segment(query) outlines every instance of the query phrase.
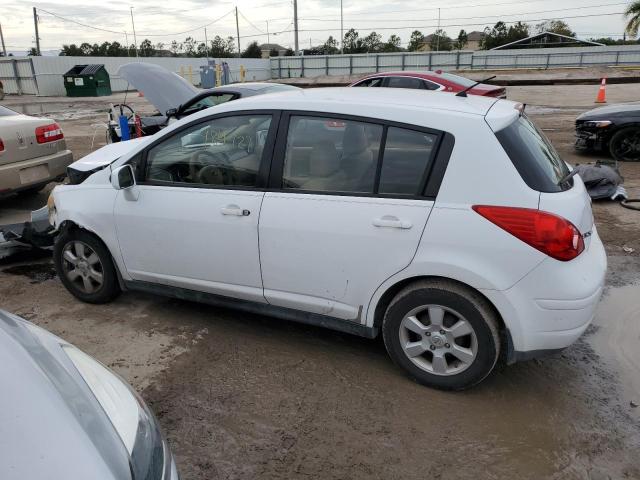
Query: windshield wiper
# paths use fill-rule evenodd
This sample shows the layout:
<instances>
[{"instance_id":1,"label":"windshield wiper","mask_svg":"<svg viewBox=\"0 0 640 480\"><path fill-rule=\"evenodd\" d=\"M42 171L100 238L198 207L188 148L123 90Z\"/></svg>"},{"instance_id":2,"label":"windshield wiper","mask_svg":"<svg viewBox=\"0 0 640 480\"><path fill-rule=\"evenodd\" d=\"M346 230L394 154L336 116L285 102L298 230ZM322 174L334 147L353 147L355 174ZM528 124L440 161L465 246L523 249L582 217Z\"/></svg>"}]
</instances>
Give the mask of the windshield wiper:
<instances>
[{"instance_id":1,"label":"windshield wiper","mask_svg":"<svg viewBox=\"0 0 640 480\"><path fill-rule=\"evenodd\" d=\"M463 97L467 97L467 92L475 87L480 84L496 78L496 75L489 77L480 81L475 82L475 83L461 91L455 94L455 96Z\"/></svg>"},{"instance_id":2,"label":"windshield wiper","mask_svg":"<svg viewBox=\"0 0 640 480\"><path fill-rule=\"evenodd\" d=\"M561 186L567 182L574 176L578 173L578 170L574 168L573 170L562 177L557 183L558 186Z\"/></svg>"}]
</instances>

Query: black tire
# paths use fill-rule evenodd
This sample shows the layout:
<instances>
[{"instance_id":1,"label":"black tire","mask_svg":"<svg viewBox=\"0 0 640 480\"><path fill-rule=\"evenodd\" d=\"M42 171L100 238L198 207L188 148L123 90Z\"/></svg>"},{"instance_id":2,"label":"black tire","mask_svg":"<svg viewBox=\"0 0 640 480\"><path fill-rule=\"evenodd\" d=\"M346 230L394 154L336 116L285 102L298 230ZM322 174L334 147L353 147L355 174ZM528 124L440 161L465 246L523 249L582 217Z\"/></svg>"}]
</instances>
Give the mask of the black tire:
<instances>
[{"instance_id":1,"label":"black tire","mask_svg":"<svg viewBox=\"0 0 640 480\"><path fill-rule=\"evenodd\" d=\"M98 304L109 302L120 294L120 288L115 267L110 252L98 237L82 229L73 229L65 231L58 236L55 243L53 253L54 262L57 273L61 281L68 291L83 302ZM73 281L68 274L70 268L74 266L64 258L63 254L67 246L72 247L75 242L80 242L85 245L97 255L100 265L95 271L101 274L102 284L96 285L92 280L95 290L87 292L83 288L83 279L79 278L79 282Z\"/></svg>"},{"instance_id":2,"label":"black tire","mask_svg":"<svg viewBox=\"0 0 640 480\"><path fill-rule=\"evenodd\" d=\"M609 142L609 150L613 158L618 161L624 161L635 162L640 161L640 127L636 126L619 129L612 137Z\"/></svg>"},{"instance_id":3,"label":"black tire","mask_svg":"<svg viewBox=\"0 0 640 480\"><path fill-rule=\"evenodd\" d=\"M461 390L469 388L479 383L491 373L500 354L499 325L497 315L489 303L480 294L456 282L438 279L419 281L408 286L397 294L387 309L383 323L383 337L386 348L393 361L402 368L416 381L426 386L444 390ZM418 366L415 361L422 362L434 353L427 350L423 354L415 356L415 360L411 360L402 347L401 340L403 320L407 314L426 305L441 307L445 312L442 323L452 322L443 329L453 326L459 319L453 313L459 314L465 322L471 325L473 331L464 341L472 341L475 348L475 358L467 364L462 363L455 357L451 356L451 350L442 350L448 368L451 363L453 372L458 368L465 368L458 373L436 374ZM416 339L420 343L433 340L418 335ZM431 345L433 349L445 348ZM446 343L447 348L451 348L450 344ZM433 338L440 336L437 332ZM476 336L471 340L471 334Z\"/></svg>"}]
</instances>

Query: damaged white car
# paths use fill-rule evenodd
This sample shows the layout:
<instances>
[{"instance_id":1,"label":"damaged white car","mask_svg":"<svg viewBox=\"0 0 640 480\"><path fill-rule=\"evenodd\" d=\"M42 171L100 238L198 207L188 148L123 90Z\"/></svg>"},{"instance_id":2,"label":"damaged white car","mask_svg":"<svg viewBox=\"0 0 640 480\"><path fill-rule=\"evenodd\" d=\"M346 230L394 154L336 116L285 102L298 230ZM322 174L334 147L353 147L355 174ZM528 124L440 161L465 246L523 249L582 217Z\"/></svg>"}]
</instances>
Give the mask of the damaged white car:
<instances>
[{"instance_id":1,"label":"damaged white car","mask_svg":"<svg viewBox=\"0 0 640 480\"><path fill-rule=\"evenodd\" d=\"M139 290L221 305L340 330L372 338L382 333L390 357L419 383L445 389L462 389L477 384L489 374L500 357L510 363L558 351L576 341L590 324L603 287L607 258L593 222L590 201L582 181L572 173L543 134L528 120L520 104L504 100L409 89L315 89L258 96L198 112L147 138L101 150L72 165L74 184L55 187L49 203L50 222L59 233L54 250L55 267L66 288L80 300L97 303L110 301L123 290Z\"/></svg>"}]
</instances>

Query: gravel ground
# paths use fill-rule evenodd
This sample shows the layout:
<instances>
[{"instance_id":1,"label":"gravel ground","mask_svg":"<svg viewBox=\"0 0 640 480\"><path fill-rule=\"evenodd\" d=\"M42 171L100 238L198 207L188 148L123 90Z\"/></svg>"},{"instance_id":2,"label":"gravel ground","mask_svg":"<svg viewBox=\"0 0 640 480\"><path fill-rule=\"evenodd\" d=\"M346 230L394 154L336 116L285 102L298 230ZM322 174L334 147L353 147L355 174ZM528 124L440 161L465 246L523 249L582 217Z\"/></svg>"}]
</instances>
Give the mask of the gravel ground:
<instances>
[{"instance_id":1,"label":"gravel ground","mask_svg":"<svg viewBox=\"0 0 640 480\"><path fill-rule=\"evenodd\" d=\"M640 214L610 202L596 202L594 214L609 257L608 287L593 326L578 343L556 356L500 369L479 387L464 393L442 393L413 384L388 360L382 343L265 317L129 292L110 305L97 306L79 303L60 284L48 258L0 264L0 305L64 337L119 372L140 391L157 415L172 446L184 479L290 478L331 479L517 478L522 479L640 479L640 409L631 406L640 402ZM573 122L577 113L593 107L597 87L583 86L509 87L509 97L526 102L532 118L543 128L569 163L590 163L602 155L577 155L573 149ZM108 102L116 103L122 96L96 100L28 99L32 108L59 119L76 158L89 152L94 123L103 120ZM0 201L0 223L18 221L47 200L45 192L33 198L10 198ZM640 197L640 164L626 164L621 167L629 193ZM618 101L637 101L637 85L613 85L608 88L609 98ZM149 110L143 98L132 97L138 107ZM24 103L24 98L8 98L8 105ZM68 113L82 112L82 119Z\"/></svg>"}]
</instances>

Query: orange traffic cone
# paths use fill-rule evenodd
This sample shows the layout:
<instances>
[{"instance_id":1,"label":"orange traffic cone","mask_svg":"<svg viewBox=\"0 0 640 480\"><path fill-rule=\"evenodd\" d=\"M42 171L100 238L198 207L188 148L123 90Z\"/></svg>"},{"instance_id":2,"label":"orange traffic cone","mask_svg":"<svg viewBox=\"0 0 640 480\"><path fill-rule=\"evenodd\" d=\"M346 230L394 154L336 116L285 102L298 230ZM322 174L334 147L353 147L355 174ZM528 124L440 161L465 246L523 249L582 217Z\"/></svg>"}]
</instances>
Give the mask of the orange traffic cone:
<instances>
[{"instance_id":1,"label":"orange traffic cone","mask_svg":"<svg viewBox=\"0 0 640 480\"><path fill-rule=\"evenodd\" d=\"M595 103L606 103L606 77L602 78L601 82Z\"/></svg>"}]
</instances>

